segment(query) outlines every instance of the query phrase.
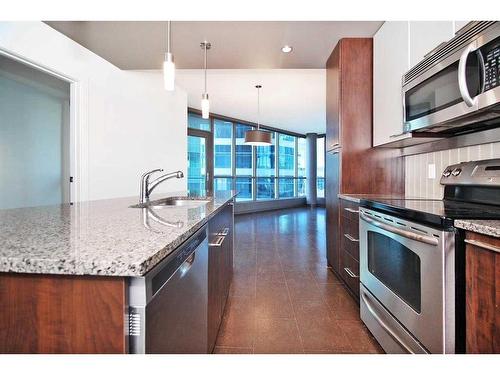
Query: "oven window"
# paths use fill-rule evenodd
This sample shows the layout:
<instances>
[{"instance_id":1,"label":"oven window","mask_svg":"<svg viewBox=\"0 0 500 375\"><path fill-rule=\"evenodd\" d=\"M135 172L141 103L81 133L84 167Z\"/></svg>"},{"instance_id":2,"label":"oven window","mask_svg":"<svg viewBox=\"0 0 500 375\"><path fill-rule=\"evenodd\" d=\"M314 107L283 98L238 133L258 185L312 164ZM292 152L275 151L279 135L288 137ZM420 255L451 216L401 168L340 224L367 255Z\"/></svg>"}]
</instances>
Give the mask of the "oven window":
<instances>
[{"instance_id":1,"label":"oven window","mask_svg":"<svg viewBox=\"0 0 500 375\"><path fill-rule=\"evenodd\" d=\"M368 231L368 270L373 275L417 312L421 313L421 263L418 255L397 241L387 236L376 232Z\"/></svg>"},{"instance_id":2,"label":"oven window","mask_svg":"<svg viewBox=\"0 0 500 375\"><path fill-rule=\"evenodd\" d=\"M458 81L458 68L459 62L457 61L406 92L405 95L405 117L406 121L411 121L430 114L459 103L463 101L459 88ZM480 82L481 74L479 58L477 53L471 53L467 59L466 72L466 79L469 92L472 98L480 93Z\"/></svg>"}]
</instances>

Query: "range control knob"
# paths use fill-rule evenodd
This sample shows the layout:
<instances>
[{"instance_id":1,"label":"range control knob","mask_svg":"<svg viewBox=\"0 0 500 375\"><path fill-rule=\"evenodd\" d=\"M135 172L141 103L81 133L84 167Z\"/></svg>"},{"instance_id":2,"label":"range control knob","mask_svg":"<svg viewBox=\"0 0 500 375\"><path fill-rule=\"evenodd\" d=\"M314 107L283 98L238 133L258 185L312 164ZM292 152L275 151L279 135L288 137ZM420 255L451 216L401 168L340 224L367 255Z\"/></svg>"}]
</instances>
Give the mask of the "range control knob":
<instances>
[{"instance_id":1,"label":"range control knob","mask_svg":"<svg viewBox=\"0 0 500 375\"><path fill-rule=\"evenodd\" d=\"M445 177L449 177L451 174L451 170L447 169L443 172L442 176Z\"/></svg>"},{"instance_id":2,"label":"range control knob","mask_svg":"<svg viewBox=\"0 0 500 375\"><path fill-rule=\"evenodd\" d=\"M462 171L461 168L456 168L450 173L454 176L457 176L461 174Z\"/></svg>"}]
</instances>

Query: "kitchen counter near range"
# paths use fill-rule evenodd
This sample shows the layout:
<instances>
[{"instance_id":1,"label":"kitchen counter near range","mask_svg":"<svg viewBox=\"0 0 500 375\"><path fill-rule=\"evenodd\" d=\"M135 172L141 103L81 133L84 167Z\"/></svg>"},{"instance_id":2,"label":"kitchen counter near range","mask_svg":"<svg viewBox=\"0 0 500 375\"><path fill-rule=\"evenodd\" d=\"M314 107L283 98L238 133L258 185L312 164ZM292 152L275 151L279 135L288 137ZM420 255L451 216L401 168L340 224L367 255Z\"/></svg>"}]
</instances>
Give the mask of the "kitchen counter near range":
<instances>
[{"instance_id":1,"label":"kitchen counter near range","mask_svg":"<svg viewBox=\"0 0 500 375\"><path fill-rule=\"evenodd\" d=\"M477 233L495 237L500 237L500 220L455 220L455 227L470 231Z\"/></svg>"},{"instance_id":2,"label":"kitchen counter near range","mask_svg":"<svg viewBox=\"0 0 500 375\"><path fill-rule=\"evenodd\" d=\"M71 206L67 204L26 208L0 210L0 272L77 275L122 276L143 276L200 228L237 194L229 192L216 192L214 199L207 203L196 207L172 206L151 210L129 207L137 203L137 197L111 199L77 203ZM186 193L170 193L157 198L171 196L186 196Z\"/></svg>"}]
</instances>

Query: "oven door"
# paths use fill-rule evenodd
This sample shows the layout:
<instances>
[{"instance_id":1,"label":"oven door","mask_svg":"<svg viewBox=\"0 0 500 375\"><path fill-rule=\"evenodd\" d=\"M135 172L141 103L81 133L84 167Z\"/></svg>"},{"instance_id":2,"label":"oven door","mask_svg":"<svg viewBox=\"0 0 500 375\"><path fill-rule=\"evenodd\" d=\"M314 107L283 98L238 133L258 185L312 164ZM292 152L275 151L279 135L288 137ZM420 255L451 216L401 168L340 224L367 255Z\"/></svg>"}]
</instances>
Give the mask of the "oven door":
<instances>
[{"instance_id":1,"label":"oven door","mask_svg":"<svg viewBox=\"0 0 500 375\"><path fill-rule=\"evenodd\" d=\"M454 343L454 328L451 333L445 330L448 317L445 308L446 299L451 298L455 288L450 289L446 284L446 274L454 269L453 257L454 252L453 248L445 249L448 233L440 231L364 208L360 212L360 281L389 313L430 353L441 353L455 349L449 345ZM396 332L400 327L394 327L392 331ZM453 298L451 306L455 306ZM450 319L454 319L454 311ZM361 301L367 304L371 301ZM454 322L449 322L454 327Z\"/></svg>"}]
</instances>

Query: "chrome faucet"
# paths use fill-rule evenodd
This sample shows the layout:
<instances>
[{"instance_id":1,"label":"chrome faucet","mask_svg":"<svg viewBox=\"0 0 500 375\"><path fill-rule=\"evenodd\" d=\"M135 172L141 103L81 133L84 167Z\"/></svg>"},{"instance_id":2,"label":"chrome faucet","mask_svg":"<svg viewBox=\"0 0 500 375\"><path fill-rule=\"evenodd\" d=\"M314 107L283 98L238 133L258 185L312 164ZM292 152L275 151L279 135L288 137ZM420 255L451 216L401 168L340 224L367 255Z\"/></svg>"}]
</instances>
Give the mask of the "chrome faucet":
<instances>
[{"instance_id":1,"label":"chrome faucet","mask_svg":"<svg viewBox=\"0 0 500 375\"><path fill-rule=\"evenodd\" d=\"M183 178L184 176L183 171L178 171L165 174L161 176L150 182L149 180L151 175L157 172L163 172L163 169L155 169L145 173L141 176L140 197L140 203L144 203L149 200L151 194L154 189L161 183L169 179L174 178Z\"/></svg>"}]
</instances>

